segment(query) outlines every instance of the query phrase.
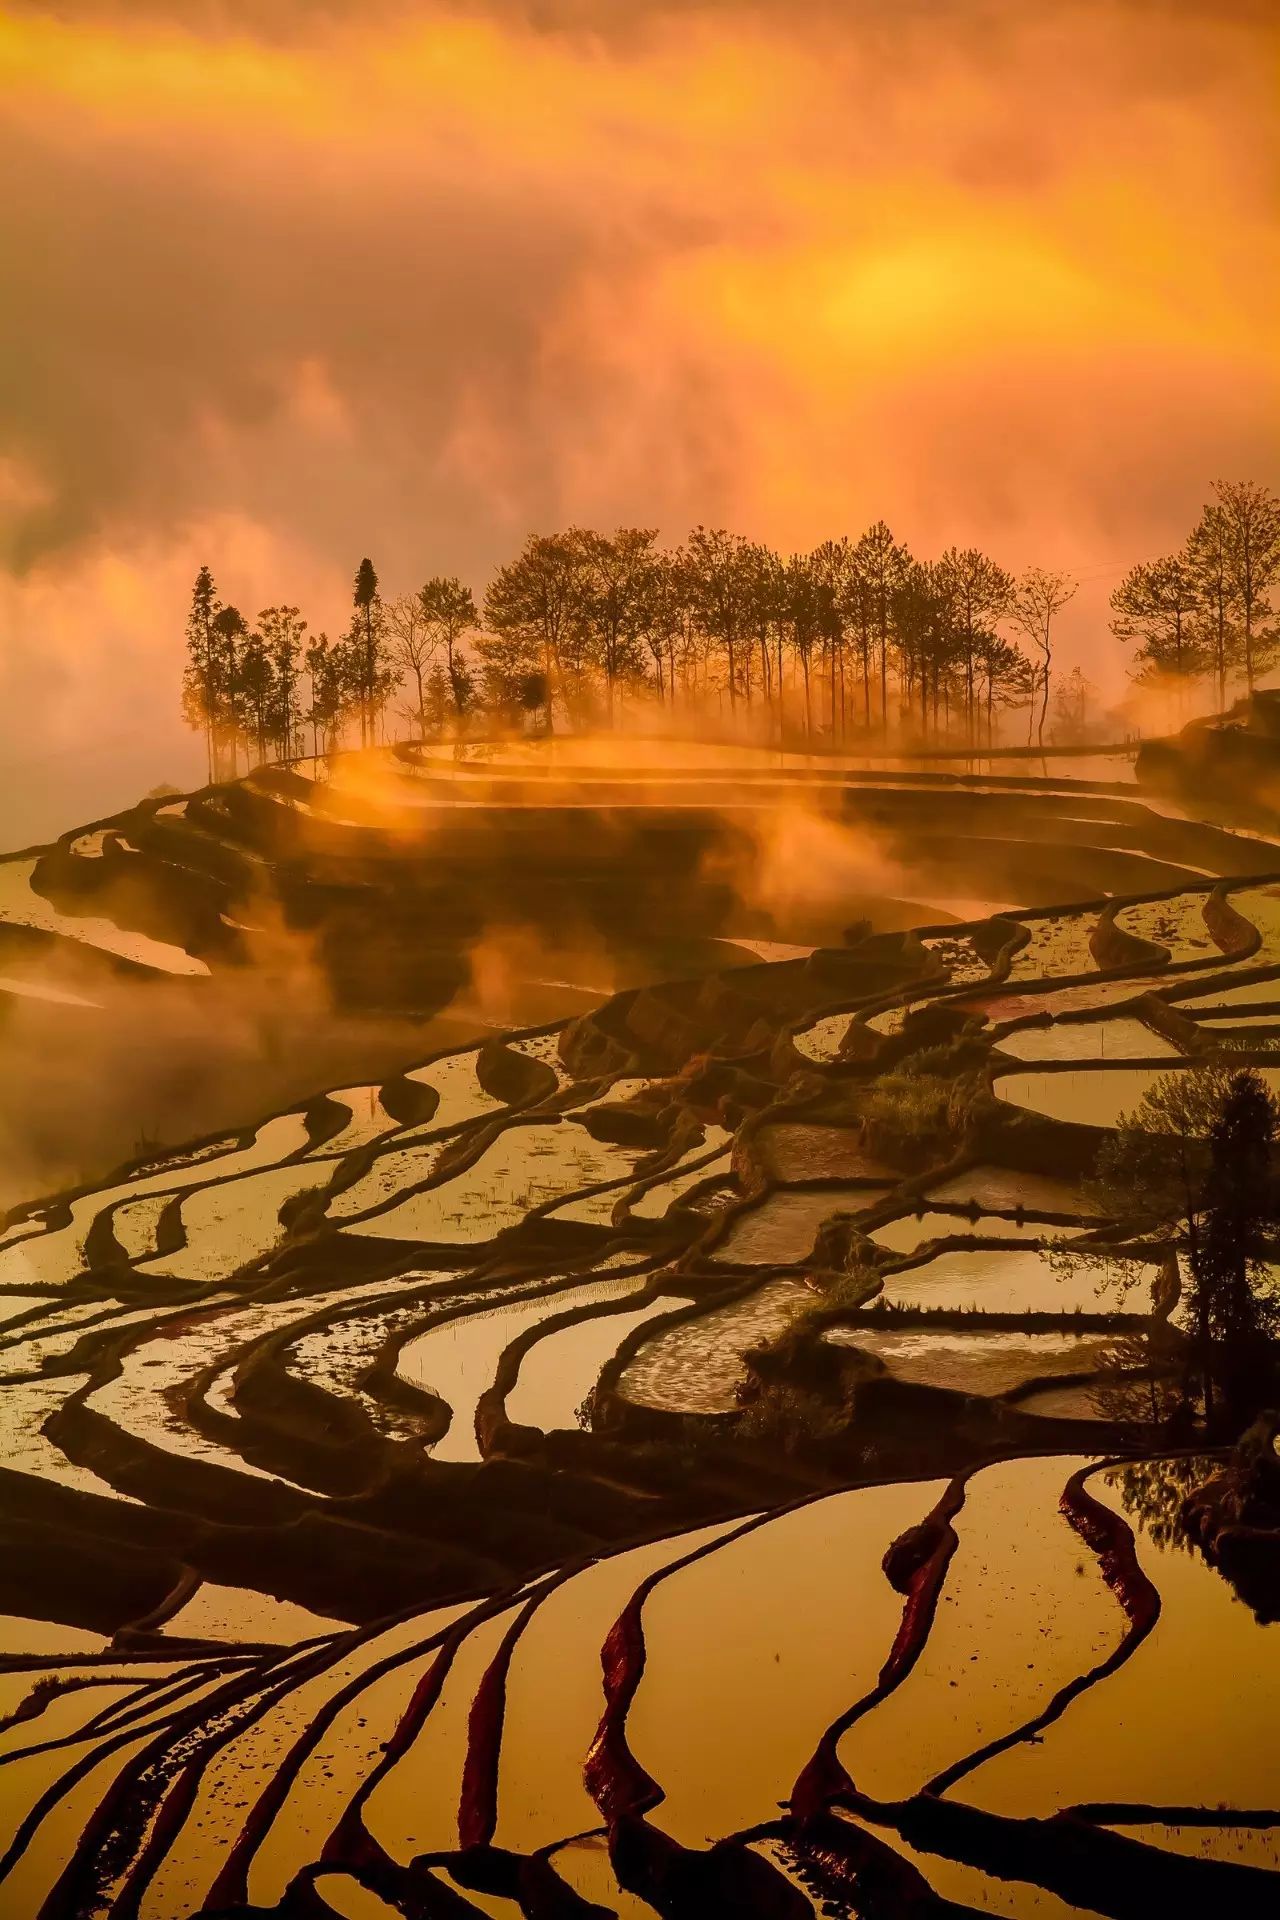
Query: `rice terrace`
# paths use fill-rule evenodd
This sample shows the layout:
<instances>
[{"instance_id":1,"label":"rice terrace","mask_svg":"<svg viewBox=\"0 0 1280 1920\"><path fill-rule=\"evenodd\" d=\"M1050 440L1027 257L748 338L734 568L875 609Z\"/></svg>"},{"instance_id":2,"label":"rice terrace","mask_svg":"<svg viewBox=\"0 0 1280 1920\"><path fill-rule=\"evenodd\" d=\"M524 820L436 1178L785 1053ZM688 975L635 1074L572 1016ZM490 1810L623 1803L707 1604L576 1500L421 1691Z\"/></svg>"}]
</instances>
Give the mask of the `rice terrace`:
<instances>
[{"instance_id":1,"label":"rice terrace","mask_svg":"<svg viewBox=\"0 0 1280 1920\"><path fill-rule=\"evenodd\" d=\"M73 966L79 998L135 1010L275 962L287 929L307 928L339 1002L394 1009L446 1001L484 898L520 911L528 946L507 968L511 1022L355 1083L329 1086L10 1213L0 1250L3 1309L3 1897L11 1914L587 1914L1274 1911L1280 1823L1269 1731L1278 1705L1276 1534L1240 1526L1194 1544L1178 1512L1233 1459L1183 1394L1196 1332L1186 1305L1186 1226L1099 1211L1098 1144L1153 1086L1248 1066L1274 1088L1280 995L1280 844L1189 806L1155 752L895 766L746 747L599 739L553 735L339 752L142 804L4 865L6 968ZM720 879L767 857L759 823L806 818L879 849L916 905L870 896L840 933L809 900L770 911ZM544 972L568 888L586 905L594 958L639 982L605 994ZM39 1011L61 1027L86 1013L55 994Z\"/></svg>"},{"instance_id":2,"label":"rice terrace","mask_svg":"<svg viewBox=\"0 0 1280 1920\"><path fill-rule=\"evenodd\" d=\"M6 0L0 7L0 1058L0 1920L1276 1920L1280 1913L1280 517L1274 0Z\"/></svg>"}]
</instances>

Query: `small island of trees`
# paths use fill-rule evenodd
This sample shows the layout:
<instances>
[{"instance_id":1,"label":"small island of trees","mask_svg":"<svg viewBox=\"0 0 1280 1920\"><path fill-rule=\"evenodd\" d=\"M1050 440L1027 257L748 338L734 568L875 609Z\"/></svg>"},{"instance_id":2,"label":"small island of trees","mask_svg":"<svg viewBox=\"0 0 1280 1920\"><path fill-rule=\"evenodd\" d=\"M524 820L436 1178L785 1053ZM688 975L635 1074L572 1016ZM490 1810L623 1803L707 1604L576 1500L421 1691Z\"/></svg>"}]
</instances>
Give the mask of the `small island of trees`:
<instances>
[{"instance_id":1,"label":"small island of trees","mask_svg":"<svg viewBox=\"0 0 1280 1920\"><path fill-rule=\"evenodd\" d=\"M360 560L345 630L314 632L295 604L264 608L253 623L219 595L208 566L198 572L188 617L184 715L206 738L209 779L228 778L261 761L324 754L346 744L375 745L402 728L421 738L461 733L474 721L594 729L616 726L625 711L646 705L671 723L693 719L775 744L854 744L898 735L922 745L946 741L977 749L996 743L1002 713L1021 710L1028 745L1085 738L1094 690L1079 668L1054 682L1058 618L1078 587L1069 575L1034 567L1016 577L979 549L950 548L935 560L920 559L880 520L855 540L844 536L788 557L727 530L696 527L676 550L661 548L654 528L582 529L535 536L491 578L478 605L470 586L444 575L388 600L370 558ZM1271 592L1280 574L1280 499L1254 482L1219 483L1179 553L1135 566L1111 595L1113 635L1132 650L1132 676L1141 683L1211 686L1220 708L1236 683L1248 689L1280 659Z\"/></svg>"}]
</instances>

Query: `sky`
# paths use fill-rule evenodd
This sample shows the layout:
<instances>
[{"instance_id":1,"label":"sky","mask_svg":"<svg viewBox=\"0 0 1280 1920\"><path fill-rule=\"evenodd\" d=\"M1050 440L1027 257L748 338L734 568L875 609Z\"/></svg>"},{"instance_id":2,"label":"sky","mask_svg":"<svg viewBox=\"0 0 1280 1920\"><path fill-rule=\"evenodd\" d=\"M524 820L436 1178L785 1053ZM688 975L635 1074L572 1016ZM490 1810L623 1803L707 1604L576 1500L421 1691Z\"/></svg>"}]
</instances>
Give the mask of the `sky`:
<instances>
[{"instance_id":1,"label":"sky","mask_svg":"<svg viewBox=\"0 0 1280 1920\"><path fill-rule=\"evenodd\" d=\"M186 599L201 562L244 611L289 600L319 628L345 625L355 565L368 552L392 594L446 571L476 586L533 531L575 523L653 525L674 542L694 523L725 524L788 551L884 518L921 554L977 543L1014 571L1033 563L1079 574L1062 655L1118 694L1125 665L1107 630L1107 596L1128 565L1178 544L1217 477L1279 478L1276 94L1280 17L1270 0L709 0L415 5L386 0L75 0L37 7L0 3L0 473L0 846L16 846L200 773L201 754L177 712Z\"/></svg>"}]
</instances>

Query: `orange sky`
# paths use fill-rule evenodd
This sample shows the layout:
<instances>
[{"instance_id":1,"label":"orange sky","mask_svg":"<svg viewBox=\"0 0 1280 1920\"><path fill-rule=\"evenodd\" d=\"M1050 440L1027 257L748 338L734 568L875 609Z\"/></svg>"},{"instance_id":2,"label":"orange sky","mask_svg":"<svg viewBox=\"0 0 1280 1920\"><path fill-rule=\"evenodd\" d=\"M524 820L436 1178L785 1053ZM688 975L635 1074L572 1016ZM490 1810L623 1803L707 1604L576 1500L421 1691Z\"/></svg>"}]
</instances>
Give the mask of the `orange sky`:
<instances>
[{"instance_id":1,"label":"orange sky","mask_svg":"<svg viewBox=\"0 0 1280 1920\"><path fill-rule=\"evenodd\" d=\"M1123 566L1179 540L1217 474L1277 479L1276 11L1270 4L1165 0L879 0L458 6L77 1L0 12L0 176L21 188L0 198L0 841L11 845L196 765L175 713L184 596L202 558L245 610L288 597L318 625L340 624L355 562L371 552L390 592L447 569L476 583L533 527L637 520L676 538L693 522L726 523L787 548L886 518L921 551L976 540L1008 565L1068 566L1086 576L1068 633L1069 656L1119 686L1104 602ZM22 795L33 782L62 789L52 823Z\"/></svg>"}]
</instances>

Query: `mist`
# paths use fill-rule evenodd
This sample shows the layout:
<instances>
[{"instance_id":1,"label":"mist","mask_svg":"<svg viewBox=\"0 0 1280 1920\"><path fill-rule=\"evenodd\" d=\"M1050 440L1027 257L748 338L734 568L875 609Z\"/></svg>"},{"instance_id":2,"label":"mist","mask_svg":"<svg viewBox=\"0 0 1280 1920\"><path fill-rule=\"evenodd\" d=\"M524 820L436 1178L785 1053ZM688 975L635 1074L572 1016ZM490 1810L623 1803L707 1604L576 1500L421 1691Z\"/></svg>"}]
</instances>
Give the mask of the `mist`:
<instances>
[{"instance_id":1,"label":"mist","mask_svg":"<svg viewBox=\"0 0 1280 1920\"><path fill-rule=\"evenodd\" d=\"M0 303L0 798L11 846L116 804L123 785L186 784L195 758L177 709L185 594L204 560L243 608L295 600L315 627L343 624L355 560L369 551L393 592L445 571L479 585L531 528L636 521L677 540L693 522L730 524L786 550L885 517L919 552L976 542L1007 566L1069 567L1084 583L1063 627L1064 654L1114 695L1125 669L1106 631L1106 594L1127 565L1180 539L1214 474L1261 470L1273 451L1275 236L1271 227L1266 9L1078 4L1041 16L999 5L806 11L726 3L685 10L387 6L373 35L369 9L75 5L11 10L0 33L0 167L23 187L0 206L0 249L24 265L20 295Z\"/></svg>"}]
</instances>

